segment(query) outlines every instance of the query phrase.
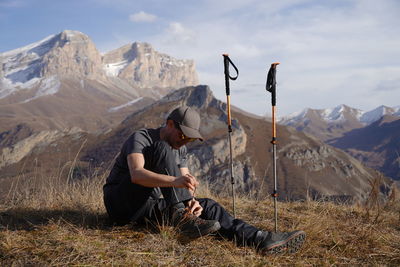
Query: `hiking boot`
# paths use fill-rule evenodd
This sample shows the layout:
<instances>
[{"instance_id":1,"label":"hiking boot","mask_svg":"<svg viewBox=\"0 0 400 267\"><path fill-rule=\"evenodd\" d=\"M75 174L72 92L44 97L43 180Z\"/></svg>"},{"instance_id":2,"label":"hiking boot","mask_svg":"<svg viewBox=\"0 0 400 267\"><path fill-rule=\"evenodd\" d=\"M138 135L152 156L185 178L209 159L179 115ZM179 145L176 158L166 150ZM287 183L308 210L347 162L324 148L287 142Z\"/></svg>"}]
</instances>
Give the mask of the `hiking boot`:
<instances>
[{"instance_id":1,"label":"hiking boot","mask_svg":"<svg viewBox=\"0 0 400 267\"><path fill-rule=\"evenodd\" d=\"M258 250L263 254L272 254L288 252L289 253L295 253L303 244L305 240L306 234L304 231L297 230L292 232L270 232L258 231L255 238L255 245Z\"/></svg>"},{"instance_id":2,"label":"hiking boot","mask_svg":"<svg viewBox=\"0 0 400 267\"><path fill-rule=\"evenodd\" d=\"M183 208L180 208L173 213L172 218L172 222L174 226L178 229L179 233L185 237L190 240L204 236L214 232L218 231L221 227L218 221L214 220L205 220L198 217L191 213L187 210Z\"/></svg>"}]
</instances>

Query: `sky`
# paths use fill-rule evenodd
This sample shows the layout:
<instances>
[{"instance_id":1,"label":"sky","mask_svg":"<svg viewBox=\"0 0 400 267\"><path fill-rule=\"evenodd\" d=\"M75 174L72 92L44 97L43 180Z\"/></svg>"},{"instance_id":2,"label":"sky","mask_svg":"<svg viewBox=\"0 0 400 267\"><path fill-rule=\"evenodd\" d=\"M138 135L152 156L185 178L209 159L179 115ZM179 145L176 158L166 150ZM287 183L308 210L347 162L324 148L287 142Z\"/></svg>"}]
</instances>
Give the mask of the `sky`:
<instances>
[{"instance_id":1,"label":"sky","mask_svg":"<svg viewBox=\"0 0 400 267\"><path fill-rule=\"evenodd\" d=\"M230 82L232 104L246 111L260 115L271 114L271 96L265 89L266 75L271 63L281 62L277 69L277 114L283 116L307 108L321 109L334 107L343 104L366 111L371 110L381 105L396 107L400 105L400 0L394 0L199 0L6 0L0 0L0 53L24 46L65 30L78 30L88 35L103 53L133 42L148 42L158 51L180 59L194 59L201 84L209 85L215 96L222 101L226 101L222 54L227 53L240 71L238 79Z\"/></svg>"}]
</instances>

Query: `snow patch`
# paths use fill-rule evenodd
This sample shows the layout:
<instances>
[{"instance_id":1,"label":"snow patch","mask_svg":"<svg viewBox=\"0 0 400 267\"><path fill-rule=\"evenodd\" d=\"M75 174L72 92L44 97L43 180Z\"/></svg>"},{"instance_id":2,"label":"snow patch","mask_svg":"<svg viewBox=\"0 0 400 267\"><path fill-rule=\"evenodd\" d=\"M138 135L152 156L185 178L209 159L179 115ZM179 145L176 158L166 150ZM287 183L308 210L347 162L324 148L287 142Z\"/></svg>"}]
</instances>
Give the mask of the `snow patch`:
<instances>
[{"instance_id":1,"label":"snow patch","mask_svg":"<svg viewBox=\"0 0 400 267\"><path fill-rule=\"evenodd\" d=\"M35 99L43 96L56 94L58 92L61 85L61 84L57 76L52 76L50 77L42 80L40 84L40 86L35 95L35 96L24 101L21 103L26 103L31 101Z\"/></svg>"},{"instance_id":2,"label":"snow patch","mask_svg":"<svg viewBox=\"0 0 400 267\"><path fill-rule=\"evenodd\" d=\"M365 125L368 125L378 120L385 115L389 115L400 116L400 106L393 107L381 106L377 108L367 112L357 109L345 106L346 105L341 105L334 108L323 109L319 110L314 110L316 113L322 119L328 123L333 123L342 122L346 120L346 115L354 118ZM286 125L294 125L301 122L305 123L308 119L307 114L310 109L307 108L301 111L293 113L287 116L283 117L279 119L279 123Z\"/></svg>"},{"instance_id":3,"label":"snow patch","mask_svg":"<svg viewBox=\"0 0 400 267\"><path fill-rule=\"evenodd\" d=\"M397 107L393 107L394 111L393 115L400 116L400 106L395 106Z\"/></svg>"},{"instance_id":4,"label":"snow patch","mask_svg":"<svg viewBox=\"0 0 400 267\"><path fill-rule=\"evenodd\" d=\"M12 94L17 91L26 90L30 89L31 88L37 84L40 80L39 78L34 78L24 83L14 83L8 79L4 78L0 80L0 99L4 98Z\"/></svg>"},{"instance_id":5,"label":"snow patch","mask_svg":"<svg viewBox=\"0 0 400 267\"><path fill-rule=\"evenodd\" d=\"M106 74L110 76L114 76L114 77L119 75L120 71L126 67L129 63L130 62L128 60L120 61L120 62L105 64L103 67L103 68L106 72Z\"/></svg>"},{"instance_id":6,"label":"snow patch","mask_svg":"<svg viewBox=\"0 0 400 267\"><path fill-rule=\"evenodd\" d=\"M307 113L308 113L309 109L308 108L304 109L304 110L292 113L287 116L284 116L278 119L278 122L285 125L290 125L297 122L298 121L300 121L305 118Z\"/></svg>"},{"instance_id":7,"label":"snow patch","mask_svg":"<svg viewBox=\"0 0 400 267\"><path fill-rule=\"evenodd\" d=\"M360 121L366 124L370 124L380 119L382 116L387 115L396 115L396 109L394 108L390 108L382 105L382 106L377 107L377 108L370 111L366 112L361 116Z\"/></svg>"},{"instance_id":8,"label":"snow patch","mask_svg":"<svg viewBox=\"0 0 400 267\"><path fill-rule=\"evenodd\" d=\"M19 54L23 54L28 52L28 51L36 49L34 48L39 48L41 47L56 36L57 35L51 35L37 42L30 44L26 46L9 51L2 53L0 53L0 58L3 57L11 57L15 56ZM41 54L43 53L38 53Z\"/></svg>"},{"instance_id":9,"label":"snow patch","mask_svg":"<svg viewBox=\"0 0 400 267\"><path fill-rule=\"evenodd\" d=\"M344 105L339 105L341 106L338 106L333 109L326 109L322 111L322 119L329 123L334 122L338 122L343 121L345 120L344 115L345 108Z\"/></svg>"},{"instance_id":10,"label":"snow patch","mask_svg":"<svg viewBox=\"0 0 400 267\"><path fill-rule=\"evenodd\" d=\"M115 107L109 109L108 112L114 112L126 107L136 103L143 99L143 97L139 97L139 98L133 100L122 105Z\"/></svg>"},{"instance_id":11,"label":"snow patch","mask_svg":"<svg viewBox=\"0 0 400 267\"><path fill-rule=\"evenodd\" d=\"M38 84L41 80L41 70L43 66L42 57L52 49L58 40L57 35L51 35L42 40L17 49L6 52L0 54L0 61L2 62L1 69L2 76L0 80L0 99L21 90L29 89Z\"/></svg>"}]
</instances>

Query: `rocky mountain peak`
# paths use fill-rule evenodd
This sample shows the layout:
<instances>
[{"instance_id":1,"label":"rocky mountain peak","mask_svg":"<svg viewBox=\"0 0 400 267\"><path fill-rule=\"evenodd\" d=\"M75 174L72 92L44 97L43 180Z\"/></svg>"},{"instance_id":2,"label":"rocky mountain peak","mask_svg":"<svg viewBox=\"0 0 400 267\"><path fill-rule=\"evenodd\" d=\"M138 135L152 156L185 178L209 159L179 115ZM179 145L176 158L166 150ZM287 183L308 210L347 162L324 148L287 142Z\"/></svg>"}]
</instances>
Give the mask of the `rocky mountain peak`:
<instances>
[{"instance_id":1,"label":"rocky mountain peak","mask_svg":"<svg viewBox=\"0 0 400 267\"><path fill-rule=\"evenodd\" d=\"M92 41L87 35L78 31L66 30L58 34L52 35L40 41L27 46L0 54L0 99L7 98L3 103L26 103L44 96L57 94L63 87L64 82L75 82L79 88L84 88L85 81L98 81L107 87L116 89L118 92L101 91L106 94L126 94L158 99L175 89L199 84L193 60L178 60L168 55L157 52L150 44L135 42L101 55ZM63 88L72 88L69 85Z\"/></svg>"},{"instance_id":2,"label":"rocky mountain peak","mask_svg":"<svg viewBox=\"0 0 400 267\"><path fill-rule=\"evenodd\" d=\"M77 78L82 77L95 77L104 76L101 65L101 56L94 44L87 35L77 31L66 30L58 34L50 36L40 41L21 48L0 54L0 61L1 65L0 72L0 98L3 98L15 92L27 89L35 88L39 91L48 91L53 93L57 92L54 85L58 84L60 79L65 76L73 77ZM46 90L51 83L53 90Z\"/></svg>"},{"instance_id":3,"label":"rocky mountain peak","mask_svg":"<svg viewBox=\"0 0 400 267\"><path fill-rule=\"evenodd\" d=\"M168 55L157 52L150 44L136 42L131 44L120 47L103 55L103 59L104 69L108 76L121 78L128 81L133 86L139 88L151 88L155 87L162 88L179 88L198 84L198 78L195 69L195 65L193 60L178 60Z\"/></svg>"},{"instance_id":4,"label":"rocky mountain peak","mask_svg":"<svg viewBox=\"0 0 400 267\"><path fill-rule=\"evenodd\" d=\"M85 34L79 31L71 30L64 30L64 31L58 34L60 40L64 40L70 42L91 42L90 38Z\"/></svg>"},{"instance_id":5,"label":"rocky mountain peak","mask_svg":"<svg viewBox=\"0 0 400 267\"><path fill-rule=\"evenodd\" d=\"M194 87L189 87L184 90L177 90L172 92L159 101L162 103L174 101L181 101L183 105L189 106L193 106L199 108L204 108L208 106L216 100L209 86L205 85L201 85Z\"/></svg>"},{"instance_id":6,"label":"rocky mountain peak","mask_svg":"<svg viewBox=\"0 0 400 267\"><path fill-rule=\"evenodd\" d=\"M318 119L327 123L335 123L352 122L350 121L361 123L361 125L368 125L378 120L385 115L389 115L400 116L400 109L397 107L389 107L382 105L372 110L368 111L363 111L359 109L353 108L343 104L333 108L323 109L315 109L307 108L300 112L296 112L284 117L280 118L280 123L286 125L294 125L300 122L318 118Z\"/></svg>"},{"instance_id":7,"label":"rocky mountain peak","mask_svg":"<svg viewBox=\"0 0 400 267\"><path fill-rule=\"evenodd\" d=\"M104 76L101 65L101 55L96 48L94 44L89 37L81 32L66 30L57 35L57 43L52 50L47 53L43 59L43 68L42 73L44 76L49 75L84 77L98 78Z\"/></svg>"},{"instance_id":8,"label":"rocky mountain peak","mask_svg":"<svg viewBox=\"0 0 400 267\"><path fill-rule=\"evenodd\" d=\"M379 120L382 117L386 115L396 115L396 112L397 110L398 109L389 107L382 105L370 111L363 113L360 119L360 121L368 125L374 122Z\"/></svg>"}]
</instances>

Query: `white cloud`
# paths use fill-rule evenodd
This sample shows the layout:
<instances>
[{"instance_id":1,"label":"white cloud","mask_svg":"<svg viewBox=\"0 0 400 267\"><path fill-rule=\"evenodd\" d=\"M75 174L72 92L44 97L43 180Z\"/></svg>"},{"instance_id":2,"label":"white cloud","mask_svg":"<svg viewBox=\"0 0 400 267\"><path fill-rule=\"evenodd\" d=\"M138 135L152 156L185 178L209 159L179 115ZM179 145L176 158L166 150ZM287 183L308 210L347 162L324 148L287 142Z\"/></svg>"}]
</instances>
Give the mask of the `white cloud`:
<instances>
[{"instance_id":1,"label":"white cloud","mask_svg":"<svg viewBox=\"0 0 400 267\"><path fill-rule=\"evenodd\" d=\"M192 44L196 41L196 37L194 31L186 27L182 24L178 22L171 22L166 30L166 42L169 43L176 44L174 45L181 44L185 44L192 43Z\"/></svg>"},{"instance_id":2,"label":"white cloud","mask_svg":"<svg viewBox=\"0 0 400 267\"><path fill-rule=\"evenodd\" d=\"M143 11L140 11L140 12L133 14L132 13L129 17L130 21L135 22L154 22L157 18L157 16L152 14L147 13Z\"/></svg>"}]
</instances>

